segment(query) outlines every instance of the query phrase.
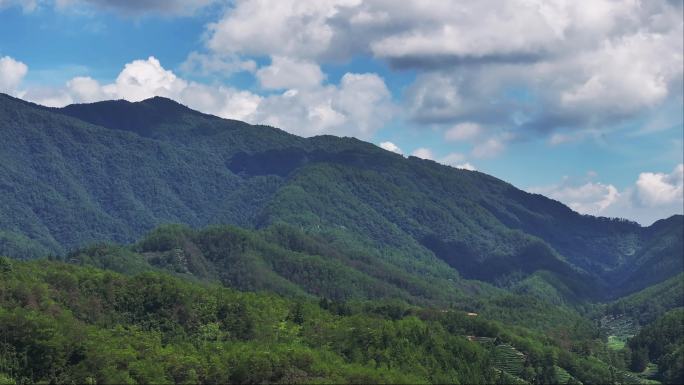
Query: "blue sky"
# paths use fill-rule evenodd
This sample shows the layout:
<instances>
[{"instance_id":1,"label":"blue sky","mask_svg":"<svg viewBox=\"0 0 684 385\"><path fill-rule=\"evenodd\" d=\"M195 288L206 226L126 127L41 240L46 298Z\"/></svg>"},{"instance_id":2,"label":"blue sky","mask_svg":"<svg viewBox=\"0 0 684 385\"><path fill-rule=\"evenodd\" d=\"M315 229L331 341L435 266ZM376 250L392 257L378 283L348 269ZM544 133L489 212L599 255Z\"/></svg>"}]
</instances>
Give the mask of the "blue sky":
<instances>
[{"instance_id":1,"label":"blue sky","mask_svg":"<svg viewBox=\"0 0 684 385\"><path fill-rule=\"evenodd\" d=\"M472 168L497 176L521 188L559 199L581 213L625 217L645 223L682 211L683 115L683 24L681 1L595 1L579 4L560 1L440 1L406 0L400 8L391 0L234 0L145 0L0 0L0 91L52 107L121 97L134 101L157 95L170 97L196 109L224 117L273 125L303 136L327 134L358 137L406 155L412 154L461 168Z\"/></svg>"}]
</instances>

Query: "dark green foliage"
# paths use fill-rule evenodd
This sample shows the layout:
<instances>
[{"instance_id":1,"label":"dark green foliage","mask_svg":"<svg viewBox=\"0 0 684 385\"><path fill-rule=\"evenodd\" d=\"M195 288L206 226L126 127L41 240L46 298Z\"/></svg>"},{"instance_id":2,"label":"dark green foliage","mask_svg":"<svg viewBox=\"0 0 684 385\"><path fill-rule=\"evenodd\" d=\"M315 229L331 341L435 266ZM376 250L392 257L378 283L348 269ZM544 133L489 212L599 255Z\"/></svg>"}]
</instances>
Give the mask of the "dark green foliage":
<instances>
[{"instance_id":1,"label":"dark green foliage","mask_svg":"<svg viewBox=\"0 0 684 385\"><path fill-rule=\"evenodd\" d=\"M607 313L620 316L624 315L631 318L641 325L648 325L668 311L680 307L684 307L684 274L680 274L665 281L641 291L619 299L609 305L607 309Z\"/></svg>"},{"instance_id":2,"label":"dark green foliage","mask_svg":"<svg viewBox=\"0 0 684 385\"><path fill-rule=\"evenodd\" d=\"M544 299L537 293L512 293L481 282L465 280L449 273L423 272L419 276L414 272L399 269L377 258L368 258L353 252L357 245L343 251L334 248L323 238L306 234L289 226L279 225L258 231L242 229L230 226L213 226L200 231L177 225L167 225L155 229L139 242L131 246L99 245L78 250L66 256L65 260L71 263L105 268L128 274L147 271L160 270L198 281L219 282L226 286L247 291L269 291L301 299L317 299L321 307L338 315L349 315L351 311L346 301L364 299L386 301L384 305L366 310L391 319L400 319L409 311L406 304L464 309L477 312L489 318L546 331L565 330L569 338L591 333L592 324L569 305Z\"/></svg>"},{"instance_id":3,"label":"dark green foliage","mask_svg":"<svg viewBox=\"0 0 684 385\"><path fill-rule=\"evenodd\" d=\"M646 347L639 347L632 350L630 369L634 372L641 372L645 370L649 361L649 356L648 351Z\"/></svg>"},{"instance_id":4,"label":"dark green foliage","mask_svg":"<svg viewBox=\"0 0 684 385\"><path fill-rule=\"evenodd\" d=\"M633 257L633 263L625 265L618 274L621 278L620 293L630 293L663 281L675 274L681 272L684 267L684 221L681 216L674 216L670 218L658 221L648 228L650 239Z\"/></svg>"},{"instance_id":5,"label":"dark green foliage","mask_svg":"<svg viewBox=\"0 0 684 385\"><path fill-rule=\"evenodd\" d=\"M10 258L4 256L0 256L0 274L7 274L12 272L13 270L13 264Z\"/></svg>"},{"instance_id":6,"label":"dark green foliage","mask_svg":"<svg viewBox=\"0 0 684 385\"><path fill-rule=\"evenodd\" d=\"M357 264L365 276L380 271L373 279L405 288L414 297L431 297L420 284L425 276L451 280L459 273L465 277L500 283L557 302L574 302L604 293L625 295L682 272L682 216L676 216L645 229L628 221L582 216L555 201L524 192L485 174L456 169L411 157L407 159L355 139L326 136L303 139L271 127L249 125L198 113L167 99L155 98L137 103L114 101L51 110L2 95L0 99L0 133L13 140L0 142L0 252L24 259L52 253L65 254L77 247L103 241L131 242L162 223L182 223L196 228L210 224L231 224L260 229L284 223L326 241L329 250L345 250L347 261L342 265ZM210 260L188 260L189 273L221 280ZM183 270L185 262L166 255L157 262ZM315 265L310 272L333 268L303 257L300 265ZM516 283L540 271L547 272L531 281ZM242 265L235 270L256 268L264 271L264 266ZM236 285L251 285L249 281L234 281ZM288 286L276 279L274 287ZM309 256L322 253L300 250Z\"/></svg>"},{"instance_id":7,"label":"dark green foliage","mask_svg":"<svg viewBox=\"0 0 684 385\"><path fill-rule=\"evenodd\" d=\"M632 371L640 372L645 369L649 361L656 363L658 367L657 377L666 384L679 384L684 383L684 308L678 308L668 312L651 324L645 327L627 343L632 351L631 366Z\"/></svg>"}]
</instances>

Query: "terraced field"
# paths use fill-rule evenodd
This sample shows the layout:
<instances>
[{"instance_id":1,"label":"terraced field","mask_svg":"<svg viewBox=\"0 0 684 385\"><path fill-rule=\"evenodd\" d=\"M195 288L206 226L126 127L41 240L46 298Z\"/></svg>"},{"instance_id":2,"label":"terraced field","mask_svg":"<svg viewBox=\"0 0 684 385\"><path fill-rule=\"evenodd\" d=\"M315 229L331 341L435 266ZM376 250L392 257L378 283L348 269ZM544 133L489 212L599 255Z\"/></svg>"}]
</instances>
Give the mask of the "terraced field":
<instances>
[{"instance_id":1,"label":"terraced field","mask_svg":"<svg viewBox=\"0 0 684 385\"><path fill-rule=\"evenodd\" d=\"M517 377L521 376L524 370L524 366L526 358L524 354L516 349L512 346L507 344L501 344L494 347L493 362L494 367Z\"/></svg>"},{"instance_id":2,"label":"terraced field","mask_svg":"<svg viewBox=\"0 0 684 385\"><path fill-rule=\"evenodd\" d=\"M612 334L621 336L624 335L628 335L630 336L635 334L638 332L638 328L634 321L631 317L622 314L617 316L611 315L607 315L601 318L600 323L602 328L608 331Z\"/></svg>"},{"instance_id":3,"label":"terraced field","mask_svg":"<svg viewBox=\"0 0 684 385\"><path fill-rule=\"evenodd\" d=\"M558 366L554 366L554 368L556 376L556 383L561 384L568 384L573 377L564 369Z\"/></svg>"},{"instance_id":4,"label":"terraced field","mask_svg":"<svg viewBox=\"0 0 684 385\"><path fill-rule=\"evenodd\" d=\"M635 374L630 372L623 372L622 374L623 380L625 384L640 384L644 383L642 378L641 378Z\"/></svg>"},{"instance_id":5,"label":"terraced field","mask_svg":"<svg viewBox=\"0 0 684 385\"><path fill-rule=\"evenodd\" d=\"M530 383L516 376L510 374L502 370L497 369L493 369L497 372L498 378L498 379L497 383L515 385L529 385Z\"/></svg>"},{"instance_id":6,"label":"terraced field","mask_svg":"<svg viewBox=\"0 0 684 385\"><path fill-rule=\"evenodd\" d=\"M608 338L607 347L613 350L620 350L624 348L626 343L625 339L623 337L619 337L615 335L609 335Z\"/></svg>"}]
</instances>

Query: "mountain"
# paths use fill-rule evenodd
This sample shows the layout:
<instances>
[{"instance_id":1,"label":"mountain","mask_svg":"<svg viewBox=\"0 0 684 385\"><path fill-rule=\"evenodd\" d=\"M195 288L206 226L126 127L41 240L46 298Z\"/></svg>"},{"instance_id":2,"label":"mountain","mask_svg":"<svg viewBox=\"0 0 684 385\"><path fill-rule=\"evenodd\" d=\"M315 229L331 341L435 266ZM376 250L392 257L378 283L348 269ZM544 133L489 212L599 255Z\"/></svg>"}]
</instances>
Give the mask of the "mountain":
<instances>
[{"instance_id":1,"label":"mountain","mask_svg":"<svg viewBox=\"0 0 684 385\"><path fill-rule=\"evenodd\" d=\"M181 223L197 228L212 224L230 224L264 231L283 224L325 241L331 249L344 250L395 269L399 275L459 281L457 277L482 280L521 291L530 291L564 301L627 294L682 272L682 216L675 216L645 229L633 222L577 214L562 204L539 195L527 193L484 173L457 169L426 160L394 154L357 139L328 136L301 138L272 127L251 125L203 114L161 97L138 102L112 101L68 106L61 109L47 108L2 95L0 99L0 131L7 140L0 143L0 253L27 258L51 253L62 254L97 241L132 242L162 223ZM342 264L359 271L352 259Z\"/></svg>"},{"instance_id":2,"label":"mountain","mask_svg":"<svg viewBox=\"0 0 684 385\"><path fill-rule=\"evenodd\" d=\"M673 309L680 307L684 308L684 273L681 273L664 281L637 292L621 298L608 305L607 313L616 316L627 316L639 323L641 325L645 325L649 324L665 313Z\"/></svg>"},{"instance_id":3,"label":"mountain","mask_svg":"<svg viewBox=\"0 0 684 385\"><path fill-rule=\"evenodd\" d=\"M631 350L631 369L637 372L645 371L650 360L657 365L655 375L656 379L668 384L680 384L684 382L684 309L680 307L666 313L654 322L643 329L628 342Z\"/></svg>"}]
</instances>

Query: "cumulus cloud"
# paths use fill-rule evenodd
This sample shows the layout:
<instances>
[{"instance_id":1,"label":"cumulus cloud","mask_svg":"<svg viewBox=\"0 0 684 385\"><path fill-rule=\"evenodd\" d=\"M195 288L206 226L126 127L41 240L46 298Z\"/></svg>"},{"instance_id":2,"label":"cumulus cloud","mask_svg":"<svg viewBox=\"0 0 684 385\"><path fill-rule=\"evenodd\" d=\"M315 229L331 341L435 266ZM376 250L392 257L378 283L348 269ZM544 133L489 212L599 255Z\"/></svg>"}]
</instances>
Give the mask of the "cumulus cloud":
<instances>
[{"instance_id":1,"label":"cumulus cloud","mask_svg":"<svg viewBox=\"0 0 684 385\"><path fill-rule=\"evenodd\" d=\"M564 178L562 182L554 185L528 188L528 191L541 194L560 201L579 213L601 216L620 217L634 220L644 225L649 225L655 221L675 214L684 212L684 165L679 163L671 173L662 173L644 172L639 175L634 185L619 191L614 185L593 181L579 182L570 178ZM593 173L589 178L593 178L597 175Z\"/></svg>"},{"instance_id":2,"label":"cumulus cloud","mask_svg":"<svg viewBox=\"0 0 684 385\"><path fill-rule=\"evenodd\" d=\"M207 25L204 52L191 52L182 68L190 72L221 74L257 70L254 58L272 57L271 64L259 70L257 77L264 89L291 90L317 86L326 80L319 66L324 62L344 62L358 56L371 56L395 67L416 69L418 76L405 95L405 112L417 124L438 125L450 131L447 136L459 140L453 125L466 122L499 129L506 127L531 135L554 135L552 143L563 144L568 130L606 127L634 117L682 94L684 31L681 2L664 0L642 2L631 0L595 0L588 4L563 0L538 1L522 0L443 1L405 0L399 8L393 0L234 0L224 7L218 20ZM169 14L188 14L212 4L215 0L143 0L56 0L61 7L87 4L135 14L150 12ZM343 122L344 118L320 106L311 113L326 122ZM0 4L34 4L27 0L0 0Z\"/></svg>"},{"instance_id":3,"label":"cumulus cloud","mask_svg":"<svg viewBox=\"0 0 684 385\"><path fill-rule=\"evenodd\" d=\"M544 1L512 0L507 2L452 0L439 1L405 0L399 8L393 0L234 0L223 8L217 21L207 24L203 51L190 53L181 70L206 75L227 75L242 71L254 73L262 89L276 91L265 96L226 87L210 86L213 94L199 99L238 98L241 112L258 105L250 116L253 121L271 122L303 135L330 132L369 137L376 127L386 121L391 98L371 74L348 74L363 77L371 83L363 96L372 98L380 108L376 113L350 97L351 84L326 84L322 63L343 63L360 56L386 61L392 68L413 68L418 75L403 95L404 117L417 124L442 129L445 140L476 142L472 157L497 156L506 146L507 140L496 135L503 130L514 132L518 138L548 134L550 143L557 145L594 136L575 133L604 130L659 107L666 101L682 97L684 26L681 1L592 0L591 4L561 0ZM87 4L138 14L144 13L187 14L212 4L213 0L188 1L178 0L163 1L57 0L60 6ZM114 83L115 90L102 88L105 94L139 98L150 94L175 95L190 89L192 82L179 78L172 82L156 68L151 72L163 86ZM90 100L101 96L86 90L87 83L81 83L68 93L76 100ZM256 62L271 57L271 63L258 70ZM0 4L17 4L18 0L0 0ZM356 130L351 126L357 121L362 123Z\"/></svg>"},{"instance_id":4,"label":"cumulus cloud","mask_svg":"<svg viewBox=\"0 0 684 385\"><path fill-rule=\"evenodd\" d=\"M0 92L14 94L17 92L17 88L28 71L28 67L27 65L8 56L0 57Z\"/></svg>"},{"instance_id":5,"label":"cumulus cloud","mask_svg":"<svg viewBox=\"0 0 684 385\"><path fill-rule=\"evenodd\" d=\"M440 163L453 166L457 168L459 164L464 161L465 157L465 155L461 153L452 152L441 158L437 160Z\"/></svg>"},{"instance_id":6,"label":"cumulus cloud","mask_svg":"<svg viewBox=\"0 0 684 385\"><path fill-rule=\"evenodd\" d=\"M58 8L65 8L79 6L91 6L113 10L128 15L139 15L151 13L158 13L166 15L188 15L217 1L215 0L55 0L54 2Z\"/></svg>"},{"instance_id":7,"label":"cumulus cloud","mask_svg":"<svg viewBox=\"0 0 684 385\"><path fill-rule=\"evenodd\" d=\"M390 93L382 79L375 74L361 74L347 73L341 79L339 85L326 85L304 90L291 89L279 94L265 97L252 119L259 122L279 127L300 135L309 136L329 133L354 136L367 139L393 115L393 106Z\"/></svg>"},{"instance_id":8,"label":"cumulus cloud","mask_svg":"<svg viewBox=\"0 0 684 385\"><path fill-rule=\"evenodd\" d=\"M68 81L66 85L70 95L73 95L73 100L84 103L99 101L105 99L109 96L97 81L89 77L76 77Z\"/></svg>"},{"instance_id":9,"label":"cumulus cloud","mask_svg":"<svg viewBox=\"0 0 684 385\"><path fill-rule=\"evenodd\" d=\"M61 89L41 87L34 87L21 91L19 95L22 99L28 100L48 107L61 107L75 102L72 96L66 89Z\"/></svg>"},{"instance_id":10,"label":"cumulus cloud","mask_svg":"<svg viewBox=\"0 0 684 385\"><path fill-rule=\"evenodd\" d=\"M194 51L188 55L185 61L181 65L181 70L186 73L200 74L205 76L210 75L218 75L226 77L238 72L255 72L258 64L253 60L247 59L243 59L233 54L222 55L201 53Z\"/></svg>"},{"instance_id":11,"label":"cumulus cloud","mask_svg":"<svg viewBox=\"0 0 684 385\"><path fill-rule=\"evenodd\" d=\"M418 148L411 153L411 155L422 159L433 160L434 160L434 155L431 149L423 147L419 148Z\"/></svg>"},{"instance_id":12,"label":"cumulus cloud","mask_svg":"<svg viewBox=\"0 0 684 385\"><path fill-rule=\"evenodd\" d=\"M533 133L603 126L638 114L681 92L684 43L681 3L662 0L639 2L631 0L596 0L588 4L558 0L541 2L518 0L503 3L492 0L478 1L452 0L427 3L423 0L406 0L398 8L393 0L328 0L320 1L284 0L273 3L263 0L237 0L219 21L210 25L207 47L212 53L261 56L273 55L309 61L346 60L357 55L372 55L397 67L418 69L419 76L406 94L407 114L417 123L450 125L465 121L502 127L513 127ZM525 97L505 97L510 89L525 89Z\"/></svg>"},{"instance_id":13,"label":"cumulus cloud","mask_svg":"<svg viewBox=\"0 0 684 385\"><path fill-rule=\"evenodd\" d=\"M126 65L113 84L105 86L103 89L105 93L115 95L121 98L133 101L140 101L155 96L161 96L172 97L178 94L187 87L187 82L177 77L172 71L164 69L159 61L155 57L150 57L146 60L136 60Z\"/></svg>"},{"instance_id":14,"label":"cumulus cloud","mask_svg":"<svg viewBox=\"0 0 684 385\"><path fill-rule=\"evenodd\" d=\"M276 56L272 57L271 64L258 70L255 75L263 88L270 89L294 89L309 88L319 86L323 81L325 77L319 66L312 62L287 58L288 57Z\"/></svg>"},{"instance_id":15,"label":"cumulus cloud","mask_svg":"<svg viewBox=\"0 0 684 385\"><path fill-rule=\"evenodd\" d=\"M490 158L495 157L499 155L505 150L506 146L506 142L511 139L511 135L501 135L497 136L491 137L475 145L472 150L472 156L479 158Z\"/></svg>"},{"instance_id":16,"label":"cumulus cloud","mask_svg":"<svg viewBox=\"0 0 684 385\"><path fill-rule=\"evenodd\" d=\"M560 201L564 203L574 210L583 214L602 215L604 211L618 200L620 194L615 186L598 182L589 182L579 185L575 185L567 178L560 185L532 188L528 191L538 193Z\"/></svg>"},{"instance_id":17,"label":"cumulus cloud","mask_svg":"<svg viewBox=\"0 0 684 385\"><path fill-rule=\"evenodd\" d=\"M232 53L261 56L274 55L302 58L315 58L328 50L334 33L334 27L329 24L329 20L338 12L338 7L358 5L359 0L321 0L317 1L283 0L276 1L260 0L237 0L234 5L221 20L209 26L210 36L208 46L213 52Z\"/></svg>"},{"instance_id":18,"label":"cumulus cloud","mask_svg":"<svg viewBox=\"0 0 684 385\"><path fill-rule=\"evenodd\" d=\"M27 99L44 105L59 107L75 102L90 102L108 99L125 99L131 101L139 101L155 96L172 98L202 112L253 123L272 125L303 136L326 134L345 135L368 138L393 115L394 108L390 93L383 80L378 75L369 73L364 74L346 73L337 85L309 83L307 88L286 90L280 93L262 96L249 91L218 85L208 85L186 80L179 77L170 70L164 68L156 58L150 57L145 60L137 60L127 63L113 83L103 84L89 77L78 77L71 79L62 89L28 89L22 96ZM278 80L274 75L265 82L274 87L294 85L294 80ZM307 80L299 79L296 83L301 84ZM267 78L273 74L263 74Z\"/></svg>"},{"instance_id":19,"label":"cumulus cloud","mask_svg":"<svg viewBox=\"0 0 684 385\"><path fill-rule=\"evenodd\" d=\"M580 75L575 83L560 91L560 107L596 114L600 111L610 109L615 114L626 114L655 105L664 100L682 76L682 51L673 51L673 47L682 47L680 34L679 39L657 33L636 32L635 34L606 41L594 51L584 53L571 62Z\"/></svg>"},{"instance_id":20,"label":"cumulus cloud","mask_svg":"<svg viewBox=\"0 0 684 385\"><path fill-rule=\"evenodd\" d=\"M260 106L263 99L261 96L248 91L236 89L232 87L218 86L210 86L194 82L190 82L187 87L183 89L181 93L173 98L194 109L225 118L246 121L252 123L259 123L253 120L254 115Z\"/></svg>"},{"instance_id":21,"label":"cumulus cloud","mask_svg":"<svg viewBox=\"0 0 684 385\"><path fill-rule=\"evenodd\" d=\"M446 154L445 156L439 157L436 156L432 149L425 147L421 147L414 150L411 155L422 159L431 160L435 161L441 164L451 166L456 168L469 170L473 171L477 169L470 163L465 161L465 155L461 153L454 152Z\"/></svg>"},{"instance_id":22,"label":"cumulus cloud","mask_svg":"<svg viewBox=\"0 0 684 385\"><path fill-rule=\"evenodd\" d=\"M379 143L380 147L388 151L394 152L398 154L403 154L403 151L395 144L393 142L386 141L384 142Z\"/></svg>"},{"instance_id":23,"label":"cumulus cloud","mask_svg":"<svg viewBox=\"0 0 684 385\"><path fill-rule=\"evenodd\" d=\"M472 171L476 171L477 170L471 163L467 162L465 163L455 165L456 168Z\"/></svg>"},{"instance_id":24,"label":"cumulus cloud","mask_svg":"<svg viewBox=\"0 0 684 385\"><path fill-rule=\"evenodd\" d=\"M482 128L479 124L470 122L465 122L457 124L449 129L446 130L444 134L444 139L448 141L463 141L473 139L477 137L481 132Z\"/></svg>"},{"instance_id":25,"label":"cumulus cloud","mask_svg":"<svg viewBox=\"0 0 684 385\"><path fill-rule=\"evenodd\" d=\"M670 174L646 172L640 174L636 183L636 187L634 197L636 203L642 206L649 207L666 206L679 204L681 206L684 195L684 164L679 164Z\"/></svg>"},{"instance_id":26,"label":"cumulus cloud","mask_svg":"<svg viewBox=\"0 0 684 385\"><path fill-rule=\"evenodd\" d=\"M22 8L24 12L32 12L37 8L38 4L38 0L0 0L0 10L3 8L13 6L18 6Z\"/></svg>"},{"instance_id":27,"label":"cumulus cloud","mask_svg":"<svg viewBox=\"0 0 684 385\"><path fill-rule=\"evenodd\" d=\"M408 114L411 119L419 123L448 123L464 115L467 107L466 102L461 94L456 80L452 77L441 74L429 74L427 75L420 75L406 93L408 109Z\"/></svg>"}]
</instances>

